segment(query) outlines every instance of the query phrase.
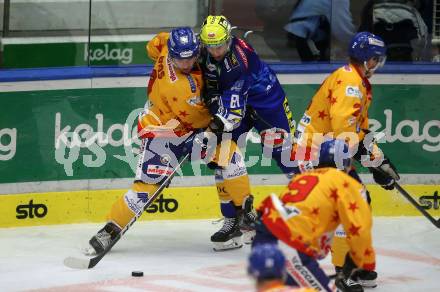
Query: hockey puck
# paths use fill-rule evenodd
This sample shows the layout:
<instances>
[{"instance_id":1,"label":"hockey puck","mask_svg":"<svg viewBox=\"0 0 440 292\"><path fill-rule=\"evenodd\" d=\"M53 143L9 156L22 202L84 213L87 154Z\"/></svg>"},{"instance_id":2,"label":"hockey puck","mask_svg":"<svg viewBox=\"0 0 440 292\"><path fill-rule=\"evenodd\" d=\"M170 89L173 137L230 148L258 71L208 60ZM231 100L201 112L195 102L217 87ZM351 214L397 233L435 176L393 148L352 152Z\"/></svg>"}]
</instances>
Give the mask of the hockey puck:
<instances>
[{"instance_id":1,"label":"hockey puck","mask_svg":"<svg viewBox=\"0 0 440 292\"><path fill-rule=\"evenodd\" d=\"M143 277L143 275L144 275L142 271L132 271L132 276L135 277Z\"/></svg>"}]
</instances>

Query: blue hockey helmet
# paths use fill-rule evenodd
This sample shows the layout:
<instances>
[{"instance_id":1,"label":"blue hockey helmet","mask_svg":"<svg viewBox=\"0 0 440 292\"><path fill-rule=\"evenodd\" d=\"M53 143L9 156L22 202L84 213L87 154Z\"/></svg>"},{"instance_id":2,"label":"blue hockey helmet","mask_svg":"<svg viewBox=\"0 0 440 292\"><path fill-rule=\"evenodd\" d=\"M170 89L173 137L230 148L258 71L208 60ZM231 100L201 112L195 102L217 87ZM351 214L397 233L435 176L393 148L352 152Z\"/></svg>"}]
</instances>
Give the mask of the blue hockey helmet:
<instances>
[{"instance_id":1,"label":"blue hockey helmet","mask_svg":"<svg viewBox=\"0 0 440 292\"><path fill-rule=\"evenodd\" d=\"M167 44L168 45L169 55L174 59L187 59L195 57L199 54L200 47L200 43L199 39L195 34L191 28L187 27L179 27L181 28L176 28L171 31Z\"/></svg>"},{"instance_id":2,"label":"blue hockey helmet","mask_svg":"<svg viewBox=\"0 0 440 292\"><path fill-rule=\"evenodd\" d=\"M255 278L260 280L267 279L282 279L285 275L285 258L283 254L275 244L269 244L264 244L257 245L253 248L248 260L248 273Z\"/></svg>"},{"instance_id":3,"label":"blue hockey helmet","mask_svg":"<svg viewBox=\"0 0 440 292\"><path fill-rule=\"evenodd\" d=\"M383 65L386 59L386 47L384 41L380 37L369 32L358 32L352 39L348 51L348 55L356 60L360 62L366 62L372 58L377 58L378 63Z\"/></svg>"},{"instance_id":4,"label":"blue hockey helmet","mask_svg":"<svg viewBox=\"0 0 440 292\"><path fill-rule=\"evenodd\" d=\"M343 140L337 139L332 139L322 143L320 147L319 166L322 167L335 167L341 169L346 169L351 166L351 159L348 146Z\"/></svg>"}]
</instances>

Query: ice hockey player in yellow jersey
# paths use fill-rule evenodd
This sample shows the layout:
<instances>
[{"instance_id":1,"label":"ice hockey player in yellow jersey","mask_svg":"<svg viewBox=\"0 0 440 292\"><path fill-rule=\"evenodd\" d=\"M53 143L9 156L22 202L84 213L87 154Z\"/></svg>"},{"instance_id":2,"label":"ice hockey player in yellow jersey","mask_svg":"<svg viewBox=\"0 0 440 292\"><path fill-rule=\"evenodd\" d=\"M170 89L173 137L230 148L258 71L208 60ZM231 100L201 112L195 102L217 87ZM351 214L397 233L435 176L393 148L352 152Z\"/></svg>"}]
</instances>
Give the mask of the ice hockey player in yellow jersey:
<instances>
[{"instance_id":1,"label":"ice hockey player in yellow jersey","mask_svg":"<svg viewBox=\"0 0 440 292\"><path fill-rule=\"evenodd\" d=\"M388 190L394 188L394 182L400 178L396 169L388 157L386 157L373 141L374 133L370 133L368 126L368 111L373 100L372 89L369 79L384 63L386 58L386 46L381 38L368 32L360 32L354 36L348 49L349 63L333 72L330 76L326 78L313 97L298 125L295 133L296 145L295 157L299 162L300 169L304 171L313 167L308 159L312 156L310 152L313 147L318 147L325 140L331 138L340 139L349 143L351 152L356 160L360 162L370 170L376 183ZM340 272L348 247L346 242L344 229L340 226L336 232L332 247L332 261L336 268L337 272ZM377 272L363 273L362 285L366 287L376 287ZM348 174L360 182L362 181L353 167ZM370 197L367 191L367 199L370 203Z\"/></svg>"},{"instance_id":2,"label":"ice hockey player in yellow jersey","mask_svg":"<svg viewBox=\"0 0 440 292\"><path fill-rule=\"evenodd\" d=\"M344 278L337 283L337 287L342 291L363 291L362 286L357 282L360 271L373 271L375 267L375 253L372 243L372 216L370 208L365 198L365 190L364 186L346 173L350 166L350 158L343 159L344 170L335 169L335 157L340 149L348 150L347 146L340 147L342 140L330 140L323 143L320 150L320 167L295 176L290 182L285 190L278 196L273 194L265 198L257 209L259 216L257 220L257 233L253 243L254 249L260 244L270 243L274 244L278 242L287 259L286 266L288 276L287 284L313 288L319 291L333 291L329 279L319 266L316 260L323 259L330 251L332 239L337 226L341 224L347 232L348 253L345 255L343 267Z\"/></svg>"},{"instance_id":3,"label":"ice hockey player in yellow jersey","mask_svg":"<svg viewBox=\"0 0 440 292\"><path fill-rule=\"evenodd\" d=\"M191 162L195 159L204 159L213 164L221 166L216 173L216 186L223 191L219 193L220 199L231 200L230 209L225 213L225 225L210 238L216 250L242 247L242 235L239 224L243 217L251 215L255 217L250 194L250 186L243 156L234 142L225 140L217 143L208 130L212 118L201 98L203 83L201 72L197 62L201 44L191 28L184 27L174 29L169 33L160 33L147 44L147 54L155 63L148 85L148 100L144 110L138 117L138 132L142 140L134 182L130 189L114 203L107 217L107 224L90 239L86 254L98 254L105 250L117 235L143 207L149 196L153 194L173 172L179 160L187 154L191 154Z\"/></svg>"}]
</instances>

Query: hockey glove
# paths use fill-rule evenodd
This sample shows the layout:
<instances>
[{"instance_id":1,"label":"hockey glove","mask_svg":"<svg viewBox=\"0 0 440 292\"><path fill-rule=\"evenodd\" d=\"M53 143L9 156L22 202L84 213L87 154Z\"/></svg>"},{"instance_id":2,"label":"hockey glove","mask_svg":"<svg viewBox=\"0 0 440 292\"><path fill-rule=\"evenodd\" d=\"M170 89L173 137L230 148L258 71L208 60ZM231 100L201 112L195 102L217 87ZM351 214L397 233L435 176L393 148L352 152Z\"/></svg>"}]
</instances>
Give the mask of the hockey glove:
<instances>
[{"instance_id":1,"label":"hockey glove","mask_svg":"<svg viewBox=\"0 0 440 292\"><path fill-rule=\"evenodd\" d=\"M213 95L211 95L207 94L203 95L203 100L205 104L209 110L211 114L215 114L218 111L221 95Z\"/></svg>"},{"instance_id":2,"label":"hockey glove","mask_svg":"<svg viewBox=\"0 0 440 292\"><path fill-rule=\"evenodd\" d=\"M196 150L201 152L200 153L200 158L203 159L206 157L208 148L208 134L203 130L205 129L199 129L193 132L186 140L185 140L182 152L185 156L187 153L191 153Z\"/></svg>"},{"instance_id":3,"label":"hockey glove","mask_svg":"<svg viewBox=\"0 0 440 292\"><path fill-rule=\"evenodd\" d=\"M383 161L382 161L381 165L376 168L373 167L369 168L370 171L373 175L374 181L385 189L390 190L394 189L394 186L395 182L399 180L400 178L395 167L387 157L384 157Z\"/></svg>"},{"instance_id":4,"label":"hockey glove","mask_svg":"<svg viewBox=\"0 0 440 292\"><path fill-rule=\"evenodd\" d=\"M223 134L224 128L224 124L222 120L219 116L215 115L214 116L212 121L209 125L209 128L212 132L216 134L220 134L220 136L222 132Z\"/></svg>"}]
</instances>

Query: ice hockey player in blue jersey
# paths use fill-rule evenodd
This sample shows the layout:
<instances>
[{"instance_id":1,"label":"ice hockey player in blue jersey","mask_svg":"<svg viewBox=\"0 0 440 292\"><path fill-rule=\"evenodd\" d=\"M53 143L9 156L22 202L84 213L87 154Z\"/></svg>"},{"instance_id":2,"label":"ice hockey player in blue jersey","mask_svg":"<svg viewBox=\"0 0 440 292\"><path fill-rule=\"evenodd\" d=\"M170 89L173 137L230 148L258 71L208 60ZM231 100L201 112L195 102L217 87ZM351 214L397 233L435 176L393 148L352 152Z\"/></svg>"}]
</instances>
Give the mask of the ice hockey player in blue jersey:
<instances>
[{"instance_id":1,"label":"ice hockey player in blue jersey","mask_svg":"<svg viewBox=\"0 0 440 292\"><path fill-rule=\"evenodd\" d=\"M294 124L286 96L274 72L258 56L252 47L243 40L231 35L231 26L226 17L209 15L201 27L200 38L203 45L200 61L205 80L205 101L214 117L214 131L220 134L228 133L237 144L241 147L245 146L247 133L254 127L260 135L265 157L274 158L283 173L287 174L293 172L292 167L282 161L282 150L290 154L291 144L291 138L294 131ZM223 213L230 201L221 201L221 209L223 214L227 219L227 214ZM252 204L252 197L245 203ZM249 222L245 222L242 226L246 227ZM244 219L253 217L244 215ZM289 160L291 155L285 155Z\"/></svg>"},{"instance_id":2,"label":"ice hockey player in blue jersey","mask_svg":"<svg viewBox=\"0 0 440 292\"><path fill-rule=\"evenodd\" d=\"M204 22L200 34L201 41L204 46L201 60L206 86L206 93L207 103L211 105L211 110L218 124L220 132L232 132L234 140L238 140L241 134L249 132L250 128L255 128L261 136L262 144L265 149L264 154L272 155L283 172L290 173L293 169L281 161L281 151L283 142L288 139L285 146L291 144L290 139L294 129L294 124L286 95L273 71L259 57L251 46L243 40L231 35L231 25L225 16L215 16L209 15ZM256 112L256 115L251 115L251 111Z\"/></svg>"}]
</instances>

